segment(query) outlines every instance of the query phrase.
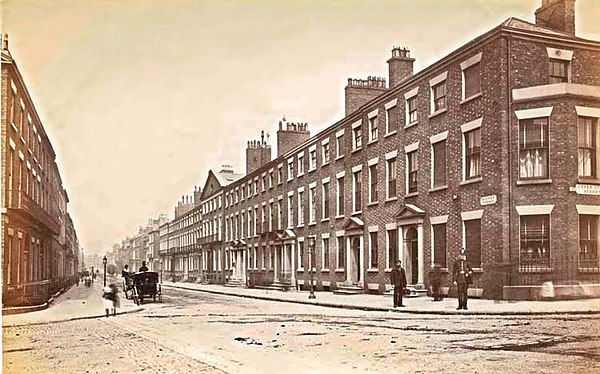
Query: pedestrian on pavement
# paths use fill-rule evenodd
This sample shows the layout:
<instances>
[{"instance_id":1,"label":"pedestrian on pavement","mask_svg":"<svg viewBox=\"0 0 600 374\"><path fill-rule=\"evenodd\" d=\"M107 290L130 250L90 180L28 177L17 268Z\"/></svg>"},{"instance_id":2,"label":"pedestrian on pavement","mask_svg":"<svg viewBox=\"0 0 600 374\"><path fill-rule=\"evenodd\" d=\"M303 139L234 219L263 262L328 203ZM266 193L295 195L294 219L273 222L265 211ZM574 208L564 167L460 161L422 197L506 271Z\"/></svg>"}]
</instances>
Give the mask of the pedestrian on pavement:
<instances>
[{"instance_id":1,"label":"pedestrian on pavement","mask_svg":"<svg viewBox=\"0 0 600 374\"><path fill-rule=\"evenodd\" d=\"M472 283L472 276L473 272L471 267L466 260L466 251L463 249L458 259L453 266L453 284L457 286L458 304L457 311L462 309L467 310L467 293L469 285Z\"/></svg>"},{"instance_id":2,"label":"pedestrian on pavement","mask_svg":"<svg viewBox=\"0 0 600 374\"><path fill-rule=\"evenodd\" d=\"M149 270L147 266L146 267L146 262L144 261L143 260L142 265L139 269L139 272L145 272Z\"/></svg>"},{"instance_id":3,"label":"pedestrian on pavement","mask_svg":"<svg viewBox=\"0 0 600 374\"><path fill-rule=\"evenodd\" d=\"M116 316L116 309L120 307L120 300L119 300L117 287L113 284L111 284L103 288L103 302L106 314L108 318L112 311L113 316Z\"/></svg>"},{"instance_id":4,"label":"pedestrian on pavement","mask_svg":"<svg viewBox=\"0 0 600 374\"><path fill-rule=\"evenodd\" d=\"M122 276L123 278L127 278L128 277L130 272L127 263L122 270Z\"/></svg>"},{"instance_id":5,"label":"pedestrian on pavement","mask_svg":"<svg viewBox=\"0 0 600 374\"><path fill-rule=\"evenodd\" d=\"M435 264L430 274L431 288L432 286L433 301L442 301L443 297L441 291L441 271L440 266L439 264Z\"/></svg>"},{"instance_id":6,"label":"pedestrian on pavement","mask_svg":"<svg viewBox=\"0 0 600 374\"><path fill-rule=\"evenodd\" d=\"M395 268L391 272L390 276L392 285L394 286L394 308L399 307L404 307L402 298L407 284L405 272L401 265L401 261L397 261Z\"/></svg>"}]
</instances>

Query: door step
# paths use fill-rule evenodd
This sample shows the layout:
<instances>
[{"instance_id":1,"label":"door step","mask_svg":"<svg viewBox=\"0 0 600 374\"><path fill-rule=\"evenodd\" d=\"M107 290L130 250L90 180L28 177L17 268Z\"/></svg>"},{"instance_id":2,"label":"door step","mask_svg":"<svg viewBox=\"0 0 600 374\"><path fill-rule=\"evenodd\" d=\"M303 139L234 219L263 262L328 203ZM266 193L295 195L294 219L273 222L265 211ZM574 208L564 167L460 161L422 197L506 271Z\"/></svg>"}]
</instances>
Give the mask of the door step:
<instances>
[{"instance_id":1,"label":"door step","mask_svg":"<svg viewBox=\"0 0 600 374\"><path fill-rule=\"evenodd\" d=\"M364 288L360 287L356 285L341 285L339 288L333 291L333 294L342 295L351 295L364 294L365 292Z\"/></svg>"}]
</instances>

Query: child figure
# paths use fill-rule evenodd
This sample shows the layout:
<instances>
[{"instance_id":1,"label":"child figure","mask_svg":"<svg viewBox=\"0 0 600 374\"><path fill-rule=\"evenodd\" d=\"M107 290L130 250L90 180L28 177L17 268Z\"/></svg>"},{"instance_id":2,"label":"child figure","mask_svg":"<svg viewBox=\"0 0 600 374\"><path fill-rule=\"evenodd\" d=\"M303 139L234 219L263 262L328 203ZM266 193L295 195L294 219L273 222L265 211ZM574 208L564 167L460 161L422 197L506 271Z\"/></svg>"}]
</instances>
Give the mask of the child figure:
<instances>
[{"instance_id":1,"label":"child figure","mask_svg":"<svg viewBox=\"0 0 600 374\"><path fill-rule=\"evenodd\" d=\"M112 310L113 316L116 316L116 309L120 306L119 299L117 292L118 292L116 287L114 284L110 284L110 285L103 288L103 302L107 318Z\"/></svg>"}]
</instances>

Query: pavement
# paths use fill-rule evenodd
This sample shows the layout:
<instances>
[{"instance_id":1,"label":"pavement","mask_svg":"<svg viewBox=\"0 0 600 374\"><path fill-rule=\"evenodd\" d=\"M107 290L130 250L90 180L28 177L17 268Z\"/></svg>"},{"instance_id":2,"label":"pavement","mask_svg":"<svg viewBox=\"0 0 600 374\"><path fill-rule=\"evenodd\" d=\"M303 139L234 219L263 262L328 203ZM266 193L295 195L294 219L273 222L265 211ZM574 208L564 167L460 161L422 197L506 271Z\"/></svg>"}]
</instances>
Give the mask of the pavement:
<instances>
[{"instance_id":1,"label":"pavement","mask_svg":"<svg viewBox=\"0 0 600 374\"><path fill-rule=\"evenodd\" d=\"M106 318L101 295L102 296L103 280L98 277L91 287L85 287L83 283L72 287L54 299L47 308L42 310L24 313L5 315L2 316L2 327L50 323L95 318ZM137 312L144 309L139 307L131 300L126 300L123 293L119 292L121 306L117 311L117 316L123 314ZM107 282L114 281L117 285L120 280L115 279L106 280Z\"/></svg>"},{"instance_id":2,"label":"pavement","mask_svg":"<svg viewBox=\"0 0 600 374\"><path fill-rule=\"evenodd\" d=\"M349 295L336 295L328 291L316 292L316 299L308 299L309 291L283 291L228 287L220 285L211 285L181 282L165 282L163 286L163 294L168 294L170 288L271 301L370 311L378 311L419 314L458 315L541 315L564 314L600 314L600 299L565 300L555 301L503 301L480 299L469 299L469 310L456 310L457 298L448 298L434 303L430 297L404 298L405 308L392 308L392 296L367 294ZM47 323L95 318L106 318L101 296L102 290L102 280L97 281L89 288L83 285L75 286L56 298L47 309L27 313L7 315L2 316L2 327ZM120 291L121 305L117 315L142 311L144 308L136 305L132 300L126 300ZM118 284L116 277L113 281Z\"/></svg>"},{"instance_id":3,"label":"pavement","mask_svg":"<svg viewBox=\"0 0 600 374\"><path fill-rule=\"evenodd\" d=\"M178 282L165 282L163 286L163 293L168 294L168 288L177 288L195 291L273 301L287 302L338 308L374 311L390 311L403 313L451 315L539 315L562 314L600 314L600 298L592 299L544 301L504 301L470 298L468 302L468 310L456 310L457 304L457 298L446 298L442 301L433 302L431 297L422 297L404 298L404 308L393 308L393 300L391 295L359 294L355 295L336 295L329 291L315 292L316 299L308 299L309 291L282 291L228 287L220 285L212 285Z\"/></svg>"}]
</instances>

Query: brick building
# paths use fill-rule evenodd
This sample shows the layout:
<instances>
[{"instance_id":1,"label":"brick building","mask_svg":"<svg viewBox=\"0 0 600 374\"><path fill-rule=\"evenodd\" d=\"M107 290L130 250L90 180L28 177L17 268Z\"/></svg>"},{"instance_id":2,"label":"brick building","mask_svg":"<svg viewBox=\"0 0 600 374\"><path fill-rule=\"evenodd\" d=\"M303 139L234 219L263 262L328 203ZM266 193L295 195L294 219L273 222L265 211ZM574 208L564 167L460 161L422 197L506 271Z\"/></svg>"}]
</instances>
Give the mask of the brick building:
<instances>
[{"instance_id":1,"label":"brick building","mask_svg":"<svg viewBox=\"0 0 600 374\"><path fill-rule=\"evenodd\" d=\"M39 305L44 303L57 291L74 283L79 266L80 250L75 228L67 209L68 197L63 185L55 159L54 149L46 133L15 61L10 54L7 37L5 34L2 41L2 82L1 86L2 106L1 136L2 180L2 240L3 306Z\"/></svg>"},{"instance_id":2,"label":"brick building","mask_svg":"<svg viewBox=\"0 0 600 374\"><path fill-rule=\"evenodd\" d=\"M263 140L248 142L246 175L204 193L200 204L213 204L204 213L200 248L209 247L214 271L223 271L223 279L256 285L307 285L311 267L317 288L349 292L383 292L390 287L389 274L395 261L401 259L411 288L417 293L426 291L432 266L441 266L445 293L451 291L451 267L463 247L476 274L470 295L491 298L536 298L540 283L550 280L574 292L576 283L600 284L598 254L600 223L600 64L600 43L574 36L574 0L544 0L536 13L536 23L510 18L414 75L413 59L407 49L394 47L389 61L389 87L385 78L349 79L345 91L346 117L311 138L307 124L281 121L277 133L277 158L270 160L270 148ZM207 184L216 176L210 172Z\"/></svg>"}]
</instances>

